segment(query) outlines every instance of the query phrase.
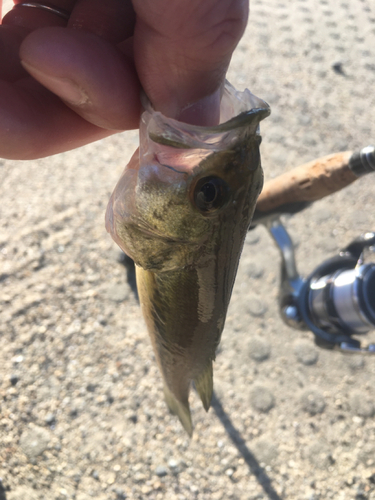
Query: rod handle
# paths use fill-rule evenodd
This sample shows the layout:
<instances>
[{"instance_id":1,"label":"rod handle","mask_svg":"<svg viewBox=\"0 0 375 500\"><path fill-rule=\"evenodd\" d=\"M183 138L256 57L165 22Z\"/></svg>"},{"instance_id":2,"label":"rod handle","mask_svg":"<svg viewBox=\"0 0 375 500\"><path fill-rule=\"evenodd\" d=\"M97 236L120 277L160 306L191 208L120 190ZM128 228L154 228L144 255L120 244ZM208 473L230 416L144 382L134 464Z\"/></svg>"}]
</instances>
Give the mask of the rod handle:
<instances>
[{"instance_id":1,"label":"rod handle","mask_svg":"<svg viewBox=\"0 0 375 500\"><path fill-rule=\"evenodd\" d=\"M258 199L256 210L262 212L269 212L274 210L283 205L288 205L297 202L313 202L340 190L355 181L358 177L351 169L349 165L352 156L352 152L348 151L330 155L310 162L295 168L273 179L266 182Z\"/></svg>"}]
</instances>

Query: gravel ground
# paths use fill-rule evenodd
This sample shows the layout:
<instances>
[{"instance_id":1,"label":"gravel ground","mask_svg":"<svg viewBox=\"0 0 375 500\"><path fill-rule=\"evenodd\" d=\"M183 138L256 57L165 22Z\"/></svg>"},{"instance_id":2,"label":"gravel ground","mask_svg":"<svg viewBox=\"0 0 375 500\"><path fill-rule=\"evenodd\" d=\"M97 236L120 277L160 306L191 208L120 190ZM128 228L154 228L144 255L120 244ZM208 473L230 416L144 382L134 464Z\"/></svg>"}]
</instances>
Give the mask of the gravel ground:
<instances>
[{"instance_id":1,"label":"gravel ground","mask_svg":"<svg viewBox=\"0 0 375 500\"><path fill-rule=\"evenodd\" d=\"M162 385L138 305L117 250L104 230L104 213L109 195L138 141L136 132L117 135L79 150L32 162L0 161L0 276L0 500L31 500L218 499L375 500L375 358L322 351L314 346L311 334L292 331L278 318L277 301L280 257L263 227L252 231L247 239L215 368L215 397L213 407L206 415L196 394L191 397L195 432L190 441L175 417L169 415L162 397ZM326 0L282 2L278 0L254 0L248 29L235 54L228 77L237 88L247 87L270 103L273 113L262 125L262 154L266 179L302 163L336 151L358 148L375 142L375 10L371 0ZM368 177L287 221L296 243L300 270L304 275L363 231L375 229L374 204L374 178Z\"/></svg>"}]
</instances>

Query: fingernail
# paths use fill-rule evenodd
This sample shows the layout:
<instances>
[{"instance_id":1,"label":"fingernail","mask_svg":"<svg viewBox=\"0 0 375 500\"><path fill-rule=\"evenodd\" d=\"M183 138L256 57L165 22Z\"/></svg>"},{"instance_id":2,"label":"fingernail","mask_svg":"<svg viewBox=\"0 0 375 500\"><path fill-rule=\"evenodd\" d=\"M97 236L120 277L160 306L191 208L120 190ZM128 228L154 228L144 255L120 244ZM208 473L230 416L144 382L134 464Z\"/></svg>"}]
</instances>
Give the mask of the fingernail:
<instances>
[{"instance_id":1,"label":"fingernail","mask_svg":"<svg viewBox=\"0 0 375 500\"><path fill-rule=\"evenodd\" d=\"M29 74L35 78L40 83L69 104L77 106L82 105L88 102L89 98L86 92L76 84L73 80L66 78L55 77L47 74L32 66L24 61L21 61L22 66L27 70Z\"/></svg>"},{"instance_id":2,"label":"fingernail","mask_svg":"<svg viewBox=\"0 0 375 500\"><path fill-rule=\"evenodd\" d=\"M204 126L213 126L218 124L220 120L220 112L221 90L220 88L212 94L202 99L183 108L179 114L178 119L183 122L195 125Z\"/></svg>"}]
</instances>

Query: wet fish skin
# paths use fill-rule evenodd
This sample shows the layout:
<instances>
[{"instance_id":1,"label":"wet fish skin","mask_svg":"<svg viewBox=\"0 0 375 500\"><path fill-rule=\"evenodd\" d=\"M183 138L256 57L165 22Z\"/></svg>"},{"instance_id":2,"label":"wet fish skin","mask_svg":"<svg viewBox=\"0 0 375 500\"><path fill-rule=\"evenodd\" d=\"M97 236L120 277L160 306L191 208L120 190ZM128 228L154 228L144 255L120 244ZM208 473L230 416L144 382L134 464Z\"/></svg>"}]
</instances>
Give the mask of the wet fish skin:
<instances>
[{"instance_id":1,"label":"wet fish skin","mask_svg":"<svg viewBox=\"0 0 375 500\"><path fill-rule=\"evenodd\" d=\"M255 133L259 120L267 114L264 109L249 115L246 123L228 144L213 151L189 150L188 144L171 140L167 136L158 141L157 136L149 134L139 153L135 153L112 196L107 213L107 228L120 246L136 263L137 286L142 309L158 364L163 376L165 398L171 410L178 415L186 431L191 435L192 427L188 399L190 386L193 381L207 411L210 405L213 388L212 364L221 335L244 240L263 181L259 150L260 137Z\"/></svg>"}]
</instances>

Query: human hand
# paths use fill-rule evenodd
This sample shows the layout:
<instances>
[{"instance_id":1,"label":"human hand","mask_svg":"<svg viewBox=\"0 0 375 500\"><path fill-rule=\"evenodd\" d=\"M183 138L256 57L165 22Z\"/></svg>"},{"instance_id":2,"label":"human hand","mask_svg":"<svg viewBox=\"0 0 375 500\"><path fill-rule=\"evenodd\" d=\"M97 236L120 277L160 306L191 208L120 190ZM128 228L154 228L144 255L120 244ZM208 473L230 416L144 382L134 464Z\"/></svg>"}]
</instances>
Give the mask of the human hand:
<instances>
[{"instance_id":1,"label":"human hand","mask_svg":"<svg viewBox=\"0 0 375 500\"><path fill-rule=\"evenodd\" d=\"M75 148L122 130L137 129L141 110L139 95L142 86L155 108L167 115L181 120L204 125L215 122L219 111L220 91L232 53L246 27L248 6L247 0L132 0L55 0L53 6L68 12L68 21L54 12L18 5L4 17L0 32L0 157L18 159L39 158Z\"/></svg>"}]
</instances>

